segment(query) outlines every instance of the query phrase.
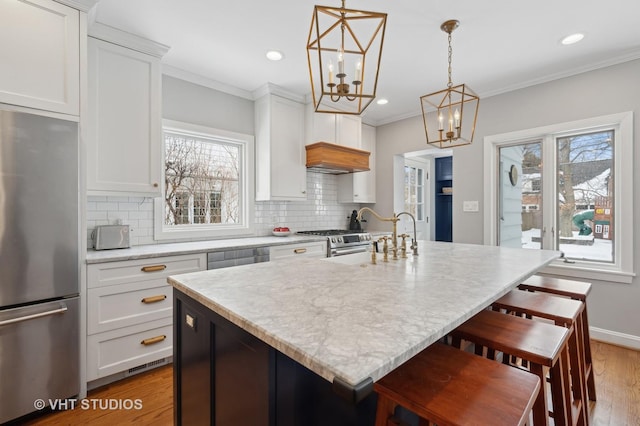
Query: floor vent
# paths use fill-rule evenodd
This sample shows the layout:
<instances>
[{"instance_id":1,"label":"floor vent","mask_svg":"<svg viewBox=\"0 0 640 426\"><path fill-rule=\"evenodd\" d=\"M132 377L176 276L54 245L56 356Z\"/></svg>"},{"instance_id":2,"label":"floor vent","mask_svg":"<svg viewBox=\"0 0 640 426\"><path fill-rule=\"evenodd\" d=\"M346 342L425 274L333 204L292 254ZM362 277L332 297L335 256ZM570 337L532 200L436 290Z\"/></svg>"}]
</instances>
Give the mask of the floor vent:
<instances>
[{"instance_id":1,"label":"floor vent","mask_svg":"<svg viewBox=\"0 0 640 426\"><path fill-rule=\"evenodd\" d=\"M164 365L169 363L166 357L161 359L157 360L137 366L129 369L124 373L124 377L127 377L147 371L159 366Z\"/></svg>"}]
</instances>

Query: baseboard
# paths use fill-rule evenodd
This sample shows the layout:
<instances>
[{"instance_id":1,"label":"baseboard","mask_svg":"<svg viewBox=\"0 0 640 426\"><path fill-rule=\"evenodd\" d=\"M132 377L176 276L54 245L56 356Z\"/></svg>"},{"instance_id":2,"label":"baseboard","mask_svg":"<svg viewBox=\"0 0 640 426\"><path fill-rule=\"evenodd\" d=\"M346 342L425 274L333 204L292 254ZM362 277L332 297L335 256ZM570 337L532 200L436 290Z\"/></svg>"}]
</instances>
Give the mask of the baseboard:
<instances>
[{"instance_id":1,"label":"baseboard","mask_svg":"<svg viewBox=\"0 0 640 426\"><path fill-rule=\"evenodd\" d=\"M631 335L594 327L589 327L591 339L614 345L621 346L636 350L640 350L640 336Z\"/></svg>"},{"instance_id":2,"label":"baseboard","mask_svg":"<svg viewBox=\"0 0 640 426\"><path fill-rule=\"evenodd\" d=\"M169 356L156 361L149 362L137 367L135 367L125 371L117 373L104 377L96 379L87 383L87 390L90 391L106 385L146 371L166 365L171 364L173 360L173 356Z\"/></svg>"}]
</instances>

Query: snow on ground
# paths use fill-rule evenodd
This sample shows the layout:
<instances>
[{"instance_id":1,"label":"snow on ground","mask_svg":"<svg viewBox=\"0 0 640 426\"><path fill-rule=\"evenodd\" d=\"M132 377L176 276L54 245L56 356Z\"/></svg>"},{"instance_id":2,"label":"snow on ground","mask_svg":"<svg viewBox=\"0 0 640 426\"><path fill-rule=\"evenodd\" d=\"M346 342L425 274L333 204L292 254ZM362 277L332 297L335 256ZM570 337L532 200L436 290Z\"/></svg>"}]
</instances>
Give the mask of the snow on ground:
<instances>
[{"instance_id":1,"label":"snow on ground","mask_svg":"<svg viewBox=\"0 0 640 426\"><path fill-rule=\"evenodd\" d=\"M613 248L611 240L607 240L595 238L593 245L569 244L560 244L559 250L565 253L566 258L593 260L609 262L613 262ZM540 229L532 229L522 232L522 247L532 249L540 249L540 242L536 242L532 241L532 237L540 237ZM573 234L576 239L585 239L585 236L578 236L578 231L574 231ZM591 236L586 237L591 239Z\"/></svg>"}]
</instances>

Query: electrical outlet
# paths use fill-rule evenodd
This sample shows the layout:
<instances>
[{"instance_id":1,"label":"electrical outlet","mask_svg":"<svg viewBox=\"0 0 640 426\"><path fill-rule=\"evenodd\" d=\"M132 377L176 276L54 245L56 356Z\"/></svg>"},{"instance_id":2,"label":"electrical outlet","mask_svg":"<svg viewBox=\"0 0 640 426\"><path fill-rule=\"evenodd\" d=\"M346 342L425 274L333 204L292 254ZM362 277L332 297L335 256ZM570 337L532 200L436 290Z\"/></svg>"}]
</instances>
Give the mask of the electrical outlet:
<instances>
[{"instance_id":1,"label":"electrical outlet","mask_svg":"<svg viewBox=\"0 0 640 426\"><path fill-rule=\"evenodd\" d=\"M466 212L478 212L479 210L479 202L477 201L463 201L463 211Z\"/></svg>"}]
</instances>

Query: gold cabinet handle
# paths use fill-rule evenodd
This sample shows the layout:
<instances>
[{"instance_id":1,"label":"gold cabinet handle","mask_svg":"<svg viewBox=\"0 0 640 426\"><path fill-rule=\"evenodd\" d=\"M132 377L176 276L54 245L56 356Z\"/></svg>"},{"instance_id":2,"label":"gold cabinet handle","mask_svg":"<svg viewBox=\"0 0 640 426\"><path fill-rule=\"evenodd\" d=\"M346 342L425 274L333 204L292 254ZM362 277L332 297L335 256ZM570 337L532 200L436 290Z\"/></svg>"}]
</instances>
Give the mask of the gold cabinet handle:
<instances>
[{"instance_id":1,"label":"gold cabinet handle","mask_svg":"<svg viewBox=\"0 0 640 426\"><path fill-rule=\"evenodd\" d=\"M153 272L162 271L166 269L166 265L151 265L149 266L145 266L141 268L141 271L144 272Z\"/></svg>"},{"instance_id":2,"label":"gold cabinet handle","mask_svg":"<svg viewBox=\"0 0 640 426\"><path fill-rule=\"evenodd\" d=\"M165 295L155 295L157 296L152 296L143 298L141 301L142 303L149 304L160 302L165 300L168 297Z\"/></svg>"},{"instance_id":3,"label":"gold cabinet handle","mask_svg":"<svg viewBox=\"0 0 640 426\"><path fill-rule=\"evenodd\" d=\"M167 336L165 335L162 335L158 336L142 340L141 343L141 344L146 346L161 342L165 340Z\"/></svg>"},{"instance_id":4,"label":"gold cabinet handle","mask_svg":"<svg viewBox=\"0 0 640 426\"><path fill-rule=\"evenodd\" d=\"M298 254L302 254L306 252L308 250L305 248L296 248L298 249L294 249L294 253Z\"/></svg>"}]
</instances>

